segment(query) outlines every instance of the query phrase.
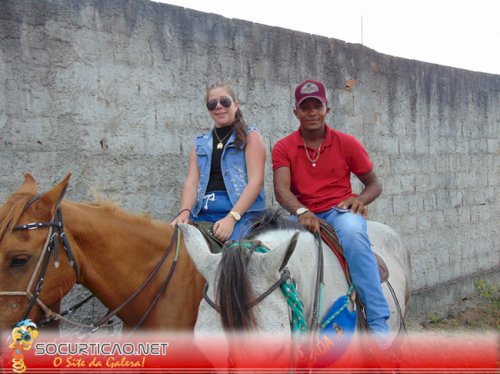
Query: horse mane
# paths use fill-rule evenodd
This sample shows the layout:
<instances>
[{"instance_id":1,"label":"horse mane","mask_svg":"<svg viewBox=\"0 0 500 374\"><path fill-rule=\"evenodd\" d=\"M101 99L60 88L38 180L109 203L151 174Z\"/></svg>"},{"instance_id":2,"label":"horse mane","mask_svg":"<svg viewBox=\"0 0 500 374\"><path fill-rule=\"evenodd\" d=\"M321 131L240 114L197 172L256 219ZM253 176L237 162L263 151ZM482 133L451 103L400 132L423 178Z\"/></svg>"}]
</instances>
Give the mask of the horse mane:
<instances>
[{"instance_id":1,"label":"horse mane","mask_svg":"<svg viewBox=\"0 0 500 374\"><path fill-rule=\"evenodd\" d=\"M153 217L148 213L142 213L136 214L128 212L119 206L117 202L105 201L101 200L93 203L86 203L88 205L103 209L103 210L113 214L116 216L121 216L126 217L129 219L137 220L139 222L146 221L150 222L154 221Z\"/></svg>"},{"instance_id":2,"label":"horse mane","mask_svg":"<svg viewBox=\"0 0 500 374\"><path fill-rule=\"evenodd\" d=\"M90 191L95 201L91 202L81 203L101 209L116 216L120 216L127 217L127 219L133 219L135 218L140 221L144 221L145 220L150 222L155 220L149 213L140 213L136 214L127 211L122 208L119 203L111 200L106 200L99 189L90 187Z\"/></svg>"},{"instance_id":3,"label":"horse mane","mask_svg":"<svg viewBox=\"0 0 500 374\"><path fill-rule=\"evenodd\" d=\"M216 281L217 287L216 291L217 303L219 305L222 322L225 329L234 330L249 330L257 323L252 308L253 295L248 276L248 269L247 264L252 253L241 246L228 247L226 246L223 251L217 274L218 280Z\"/></svg>"},{"instance_id":4,"label":"horse mane","mask_svg":"<svg viewBox=\"0 0 500 374\"><path fill-rule=\"evenodd\" d=\"M3 206L0 210L0 240L4 238L4 236L11 233L15 225L19 220L29 202L33 195L28 193L14 193L11 197Z\"/></svg>"},{"instance_id":5,"label":"horse mane","mask_svg":"<svg viewBox=\"0 0 500 374\"><path fill-rule=\"evenodd\" d=\"M253 239L259 235L271 230L290 229L302 231L305 231L305 228L301 225L288 219L288 213L284 209L280 208L274 209L267 209L260 215L258 219L254 220L250 228L249 233L246 237L248 239Z\"/></svg>"}]
</instances>

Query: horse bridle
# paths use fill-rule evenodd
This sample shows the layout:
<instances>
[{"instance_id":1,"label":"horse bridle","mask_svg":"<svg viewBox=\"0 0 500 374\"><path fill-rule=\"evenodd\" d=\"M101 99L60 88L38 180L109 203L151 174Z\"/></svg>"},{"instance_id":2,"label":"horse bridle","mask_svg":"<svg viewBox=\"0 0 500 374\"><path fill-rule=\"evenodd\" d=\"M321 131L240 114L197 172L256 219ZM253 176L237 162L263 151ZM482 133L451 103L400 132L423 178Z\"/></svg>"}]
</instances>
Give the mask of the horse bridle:
<instances>
[{"instance_id":1,"label":"horse bridle","mask_svg":"<svg viewBox=\"0 0 500 374\"><path fill-rule=\"evenodd\" d=\"M54 253L54 267L59 268L58 253L58 237L78 280L80 276L80 272L77 264L74 258L69 242L65 234L61 208L58 207L51 221L31 223L14 226L13 231L27 230L28 231L43 228L49 228L46 239L43 246L37 263L29 281L25 291L1 291L0 296L25 296L29 301L22 320L27 319L35 304L37 304L44 312L47 319L52 318L58 314L54 312L39 299L40 294L45 280L51 254ZM28 201L24 209L28 208L42 196L36 195ZM34 292L31 291L35 283Z\"/></svg>"},{"instance_id":2,"label":"horse bridle","mask_svg":"<svg viewBox=\"0 0 500 374\"><path fill-rule=\"evenodd\" d=\"M25 296L29 301L28 305L24 314L23 320L28 317L35 304L39 306L45 314L46 319L37 325L41 326L52 321L61 319L78 326L92 329L92 332L96 331L106 323L145 289L155 276L170 253L176 243L176 253L167 277L159 289L153 300L132 330L132 332L139 328L154 307L167 286L174 272L177 262L180 245L180 228L176 227L175 232L166 250L158 263L140 287L135 291L121 304L113 310L109 312L96 323L91 325L83 325L67 319L62 316L72 313L95 296L90 295L70 308L66 311L61 313L57 313L52 310L41 301L39 297L45 280L51 254L54 253L54 264L57 269L59 267L58 254L58 237L61 242L70 264L75 271L77 282L80 277L80 273L78 265L75 260L70 244L64 231L64 226L61 207L58 207L51 221L30 223L22 225L18 225L14 226L13 231L27 230L33 230L41 228L48 228L49 230L39 258L25 291L0 291L0 296ZM24 208L25 211L42 196L36 195L28 201ZM35 291L31 292L34 282L36 282Z\"/></svg>"},{"instance_id":3,"label":"horse bridle","mask_svg":"<svg viewBox=\"0 0 500 374\"><path fill-rule=\"evenodd\" d=\"M280 278L258 297L250 303L251 308L255 306L261 302L275 290L280 287L283 283L287 282L291 277L289 270L286 267L281 273ZM203 293L203 297L208 304L215 310L220 313L220 307L215 304L208 296L208 288L209 286L207 282L204 287Z\"/></svg>"},{"instance_id":4,"label":"horse bridle","mask_svg":"<svg viewBox=\"0 0 500 374\"><path fill-rule=\"evenodd\" d=\"M293 282L289 269L285 267L289 258L293 252L291 249L287 254L283 263L279 270L280 272L280 276L278 280L270 286L270 287L254 300L250 303L250 307L253 307L260 303L283 284L289 280ZM259 241L255 240L253 241L229 241L224 245L223 250L231 249L235 247L246 247L250 252L250 258L255 252L264 253L270 250ZM215 310L220 313L220 307L216 305L216 303L212 301L208 295L208 289L209 287L208 282L204 285L203 296L204 300Z\"/></svg>"}]
</instances>

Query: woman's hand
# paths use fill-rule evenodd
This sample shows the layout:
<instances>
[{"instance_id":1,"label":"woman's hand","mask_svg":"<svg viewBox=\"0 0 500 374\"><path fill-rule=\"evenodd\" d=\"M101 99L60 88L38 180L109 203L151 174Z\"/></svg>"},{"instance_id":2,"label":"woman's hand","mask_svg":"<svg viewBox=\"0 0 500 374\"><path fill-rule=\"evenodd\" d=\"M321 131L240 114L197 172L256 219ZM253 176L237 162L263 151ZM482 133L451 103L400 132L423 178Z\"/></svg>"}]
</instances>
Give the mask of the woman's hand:
<instances>
[{"instance_id":1,"label":"woman's hand","mask_svg":"<svg viewBox=\"0 0 500 374\"><path fill-rule=\"evenodd\" d=\"M219 240L223 242L229 239L234 229L236 222L234 218L228 215L222 219L216 222L215 223L213 227L213 233L215 237Z\"/></svg>"},{"instance_id":2,"label":"woman's hand","mask_svg":"<svg viewBox=\"0 0 500 374\"><path fill-rule=\"evenodd\" d=\"M179 223L189 223L190 214L190 210L188 209L184 209L171 221L170 225L173 226L174 226Z\"/></svg>"}]
</instances>

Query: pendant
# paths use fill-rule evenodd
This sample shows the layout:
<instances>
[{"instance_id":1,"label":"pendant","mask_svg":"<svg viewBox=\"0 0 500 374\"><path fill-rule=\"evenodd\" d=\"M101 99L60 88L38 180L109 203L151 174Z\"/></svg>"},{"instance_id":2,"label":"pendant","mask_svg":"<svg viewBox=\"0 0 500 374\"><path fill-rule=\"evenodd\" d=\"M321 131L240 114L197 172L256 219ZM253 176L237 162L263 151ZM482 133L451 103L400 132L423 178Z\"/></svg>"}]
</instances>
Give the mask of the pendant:
<instances>
[{"instance_id":1,"label":"pendant","mask_svg":"<svg viewBox=\"0 0 500 374\"><path fill-rule=\"evenodd\" d=\"M316 163L312 163L312 166L315 167L316 167Z\"/></svg>"},{"instance_id":2,"label":"pendant","mask_svg":"<svg viewBox=\"0 0 500 374\"><path fill-rule=\"evenodd\" d=\"M217 149L223 149L223 143L221 142L220 141L217 145Z\"/></svg>"}]
</instances>

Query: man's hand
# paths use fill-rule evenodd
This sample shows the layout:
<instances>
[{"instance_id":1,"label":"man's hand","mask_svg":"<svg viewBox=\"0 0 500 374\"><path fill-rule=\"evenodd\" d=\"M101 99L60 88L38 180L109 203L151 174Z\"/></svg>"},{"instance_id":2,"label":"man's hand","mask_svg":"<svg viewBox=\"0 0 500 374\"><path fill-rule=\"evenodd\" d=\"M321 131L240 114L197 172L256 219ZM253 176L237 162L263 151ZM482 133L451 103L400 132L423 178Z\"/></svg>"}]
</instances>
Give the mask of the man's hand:
<instances>
[{"instance_id":1,"label":"man's hand","mask_svg":"<svg viewBox=\"0 0 500 374\"><path fill-rule=\"evenodd\" d=\"M360 214L364 216L366 219L367 215L367 208L361 200L360 200L356 197L351 197L347 199L338 204L338 207L344 209L348 209L352 212L356 214Z\"/></svg>"},{"instance_id":2,"label":"man's hand","mask_svg":"<svg viewBox=\"0 0 500 374\"><path fill-rule=\"evenodd\" d=\"M306 211L308 212L303 213L298 216L298 222L304 226L307 230L313 233L319 232L320 228L320 223L318 218L315 214L310 211Z\"/></svg>"}]
</instances>

